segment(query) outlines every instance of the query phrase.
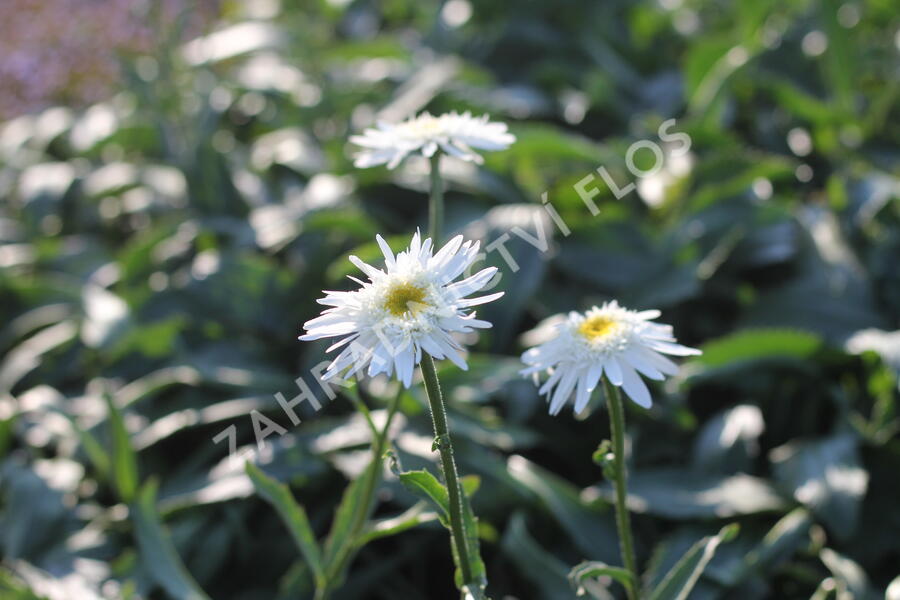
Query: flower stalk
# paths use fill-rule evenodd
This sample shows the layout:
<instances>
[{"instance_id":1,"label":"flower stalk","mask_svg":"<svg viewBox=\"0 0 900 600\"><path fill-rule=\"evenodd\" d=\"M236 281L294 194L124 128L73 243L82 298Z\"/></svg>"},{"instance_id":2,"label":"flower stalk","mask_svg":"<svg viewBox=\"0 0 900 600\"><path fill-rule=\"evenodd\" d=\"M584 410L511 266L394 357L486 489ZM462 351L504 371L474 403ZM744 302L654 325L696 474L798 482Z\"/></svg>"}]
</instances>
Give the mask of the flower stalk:
<instances>
[{"instance_id":1,"label":"flower stalk","mask_svg":"<svg viewBox=\"0 0 900 600\"><path fill-rule=\"evenodd\" d=\"M438 378L433 359L429 354L423 353L421 367L432 418L435 436L434 445L440 453L441 466L448 492L450 514L451 542L455 547L459 562L459 566L464 584L473 583L463 519L462 491L454 458L453 447L448 427L445 407Z\"/></svg>"},{"instance_id":2,"label":"flower stalk","mask_svg":"<svg viewBox=\"0 0 900 600\"><path fill-rule=\"evenodd\" d=\"M636 600L635 587L639 580L634 552L629 512L626 505L627 489L627 470L625 462L625 432L624 409L619 389L610 383L608 378L604 375L603 382L609 411L611 435L614 455L614 484L616 497L615 504L616 520L619 537L620 552L624 567L631 573L632 585L627 587L628 599Z\"/></svg>"},{"instance_id":3,"label":"flower stalk","mask_svg":"<svg viewBox=\"0 0 900 600\"><path fill-rule=\"evenodd\" d=\"M430 159L430 184L429 207L429 236L432 240L433 244L436 248L440 246L440 236L443 225L444 212L443 183L440 174L440 152L435 152Z\"/></svg>"}]
</instances>

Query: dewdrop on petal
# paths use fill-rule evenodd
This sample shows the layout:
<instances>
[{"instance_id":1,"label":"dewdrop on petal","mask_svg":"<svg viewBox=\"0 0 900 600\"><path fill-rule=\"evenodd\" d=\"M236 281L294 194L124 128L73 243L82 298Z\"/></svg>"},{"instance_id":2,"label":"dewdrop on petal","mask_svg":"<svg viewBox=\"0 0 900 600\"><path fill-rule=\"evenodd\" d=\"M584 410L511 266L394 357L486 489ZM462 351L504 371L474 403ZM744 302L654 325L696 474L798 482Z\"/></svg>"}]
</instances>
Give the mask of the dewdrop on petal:
<instances>
[{"instance_id":1,"label":"dewdrop on petal","mask_svg":"<svg viewBox=\"0 0 900 600\"><path fill-rule=\"evenodd\" d=\"M507 124L500 122L490 122L488 115L474 117L468 112L461 114L454 112L436 116L426 112L397 124L379 122L376 128L366 129L362 135L352 136L349 141L363 148L355 157L354 166L364 168L385 164L390 169L395 168L409 154L419 152L426 157L431 157L439 150L463 160L479 163L483 162L482 157L472 149L496 151L505 149L515 142L515 137L507 131Z\"/></svg>"},{"instance_id":2,"label":"dewdrop on petal","mask_svg":"<svg viewBox=\"0 0 900 600\"><path fill-rule=\"evenodd\" d=\"M467 297L485 287L497 271L496 267L489 267L459 281L453 282L474 263L479 251L479 242L464 241L462 236L455 237L434 254L431 239L421 240L417 231L408 248L395 255L380 234L376 239L385 258L385 271L367 264L354 255L349 258L368 278L368 283L352 277L361 287L351 291L329 291L317 302L329 307L320 316L305 323L301 340L314 340L331 337L341 338L327 350L345 347L324 372L323 379L330 379L347 370L350 375L366 368L369 376L385 373L391 377L394 372L406 388L411 385L415 366L420 363L423 351L438 359L448 359L461 368L467 369L462 347L452 336L491 327L491 323L476 319L471 307L492 301L502 296L502 292L471 298Z\"/></svg>"},{"instance_id":3,"label":"dewdrop on petal","mask_svg":"<svg viewBox=\"0 0 900 600\"><path fill-rule=\"evenodd\" d=\"M649 408L652 403L650 392L640 375L659 381L678 372L678 366L663 355L687 356L701 354L699 350L676 343L671 326L650 322L661 315L658 310L632 311L619 306L617 302L611 301L584 313L572 312L566 317L558 315L547 320L533 332L548 339L523 353L522 360L527 367L520 373L534 376L536 383L543 372L549 376L538 391L550 400L549 414L556 415L569 400L574 397L574 411L579 414L587 405L593 391L604 374L612 384L621 388L629 398L642 407Z\"/></svg>"}]
</instances>

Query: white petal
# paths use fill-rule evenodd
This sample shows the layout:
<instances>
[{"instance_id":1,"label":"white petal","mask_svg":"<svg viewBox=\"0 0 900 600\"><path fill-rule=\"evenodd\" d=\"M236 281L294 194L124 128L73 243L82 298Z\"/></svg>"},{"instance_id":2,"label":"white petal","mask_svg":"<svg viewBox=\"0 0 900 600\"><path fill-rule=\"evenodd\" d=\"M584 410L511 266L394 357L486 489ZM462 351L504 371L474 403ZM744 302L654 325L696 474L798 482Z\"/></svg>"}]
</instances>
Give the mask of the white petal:
<instances>
[{"instance_id":1,"label":"white petal","mask_svg":"<svg viewBox=\"0 0 900 600\"><path fill-rule=\"evenodd\" d=\"M349 260L362 271L372 280L380 274L383 276L384 272L369 265L354 255L350 255Z\"/></svg>"},{"instance_id":2,"label":"white petal","mask_svg":"<svg viewBox=\"0 0 900 600\"><path fill-rule=\"evenodd\" d=\"M559 384L553 394L551 405L549 411L551 415L556 415L566 403L571 395L578 378L574 371L568 370L562 378Z\"/></svg>"},{"instance_id":3,"label":"white petal","mask_svg":"<svg viewBox=\"0 0 900 600\"><path fill-rule=\"evenodd\" d=\"M462 299L456 302L458 307L463 308L484 304L497 299L503 296L505 292L499 292L492 294L474 298Z\"/></svg>"},{"instance_id":4,"label":"white petal","mask_svg":"<svg viewBox=\"0 0 900 600\"><path fill-rule=\"evenodd\" d=\"M623 382L622 387L628 396L637 404L645 408L650 408L652 404L652 399L646 385L633 369L628 366L623 366L622 369Z\"/></svg>"},{"instance_id":5,"label":"white petal","mask_svg":"<svg viewBox=\"0 0 900 600\"><path fill-rule=\"evenodd\" d=\"M480 289L486 285L498 270L496 267L489 267L459 282L446 286L446 290L454 300L460 299Z\"/></svg>"},{"instance_id":6,"label":"white petal","mask_svg":"<svg viewBox=\"0 0 900 600\"><path fill-rule=\"evenodd\" d=\"M309 331L309 333L298 338L303 341L312 341L326 337L332 337L352 333L357 330L356 324L352 322L343 322L330 325L319 327Z\"/></svg>"},{"instance_id":7,"label":"white petal","mask_svg":"<svg viewBox=\"0 0 900 600\"><path fill-rule=\"evenodd\" d=\"M636 370L651 379L658 380L664 380L665 378L664 374L657 370L652 363L645 359L643 357L640 353L638 353L636 348L631 348L624 353L625 360Z\"/></svg>"},{"instance_id":8,"label":"white petal","mask_svg":"<svg viewBox=\"0 0 900 600\"><path fill-rule=\"evenodd\" d=\"M667 354L680 356L699 355L703 353L700 350L684 346L679 344L660 341L652 341L647 345L654 350Z\"/></svg>"},{"instance_id":9,"label":"white petal","mask_svg":"<svg viewBox=\"0 0 900 600\"><path fill-rule=\"evenodd\" d=\"M428 266L429 270L438 271L443 268L448 260L455 256L464 239L462 235L457 235L444 245L429 261Z\"/></svg>"},{"instance_id":10,"label":"white petal","mask_svg":"<svg viewBox=\"0 0 900 600\"><path fill-rule=\"evenodd\" d=\"M394 254L389 246L382 236L379 233L376 237L376 240L382 252L385 259L388 270L393 268L395 264L395 259Z\"/></svg>"},{"instance_id":11,"label":"white petal","mask_svg":"<svg viewBox=\"0 0 900 600\"><path fill-rule=\"evenodd\" d=\"M593 391L597 386L602 375L602 364L598 363L591 366L587 373L586 378L587 385L589 391Z\"/></svg>"},{"instance_id":12,"label":"white petal","mask_svg":"<svg viewBox=\"0 0 900 600\"><path fill-rule=\"evenodd\" d=\"M581 413L586 407L590 399L592 389L589 385L588 380L588 374L586 371L579 379L577 388L576 401L574 407L574 412L577 414Z\"/></svg>"},{"instance_id":13,"label":"white petal","mask_svg":"<svg viewBox=\"0 0 900 600\"><path fill-rule=\"evenodd\" d=\"M610 356L604 363L603 367L610 382L617 386L621 386L623 382L623 375L621 366L614 356Z\"/></svg>"}]
</instances>

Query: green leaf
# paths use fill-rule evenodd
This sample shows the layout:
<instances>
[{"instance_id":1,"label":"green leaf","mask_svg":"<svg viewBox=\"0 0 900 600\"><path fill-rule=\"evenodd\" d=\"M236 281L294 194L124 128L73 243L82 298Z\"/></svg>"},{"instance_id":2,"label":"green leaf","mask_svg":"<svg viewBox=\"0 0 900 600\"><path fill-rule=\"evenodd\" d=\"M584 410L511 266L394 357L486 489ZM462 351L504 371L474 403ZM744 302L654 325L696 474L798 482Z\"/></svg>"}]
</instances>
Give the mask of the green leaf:
<instances>
[{"instance_id":1,"label":"green leaf","mask_svg":"<svg viewBox=\"0 0 900 600\"><path fill-rule=\"evenodd\" d=\"M467 588L462 588L464 592L468 589L475 599L484 598L484 588L486 584L486 569L481 557L478 533L478 521L474 514L468 493L462 493L461 498L463 509L463 525L466 536L466 543L469 553L469 566L474 582ZM475 480L469 479L469 488L472 494L478 488L478 482L473 485L473 481L480 482L477 478ZM465 481L460 485L465 489L466 485Z\"/></svg>"},{"instance_id":2,"label":"green leaf","mask_svg":"<svg viewBox=\"0 0 900 600\"><path fill-rule=\"evenodd\" d=\"M470 498L481 488L481 479L480 475L470 474L460 477L460 484L465 495Z\"/></svg>"},{"instance_id":3,"label":"green leaf","mask_svg":"<svg viewBox=\"0 0 900 600\"><path fill-rule=\"evenodd\" d=\"M502 538L502 545L504 552L515 564L522 576L528 580L536 589L532 597L554 600L571 600L573 593L568 581L568 568L555 556L533 539L527 530L524 515L517 511L512 517Z\"/></svg>"},{"instance_id":4,"label":"green leaf","mask_svg":"<svg viewBox=\"0 0 900 600\"><path fill-rule=\"evenodd\" d=\"M728 91L731 78L752 58L752 49L738 44L729 38L707 39L694 44L688 57L687 69L690 90L688 104L688 113L696 116L703 122L714 123L719 120L723 111L723 98ZM733 56L743 56L742 60L734 60Z\"/></svg>"},{"instance_id":5,"label":"green leaf","mask_svg":"<svg viewBox=\"0 0 900 600\"><path fill-rule=\"evenodd\" d=\"M614 562L618 557L617 536L612 514L602 514L597 506L592 506L583 500L578 489L570 483L537 466L521 456L512 456L508 462L508 469L511 476L538 497L546 507L551 516L557 520L572 540L584 554L608 562Z\"/></svg>"},{"instance_id":6,"label":"green leaf","mask_svg":"<svg viewBox=\"0 0 900 600\"><path fill-rule=\"evenodd\" d=\"M423 470L417 471L410 471L398 473L401 483L410 491L416 495L430 501L435 507L439 509L442 521L446 523L446 519L449 518L449 496L446 487L433 475L430 472Z\"/></svg>"},{"instance_id":7,"label":"green leaf","mask_svg":"<svg viewBox=\"0 0 900 600\"><path fill-rule=\"evenodd\" d=\"M807 510L803 508L797 508L779 520L752 551L745 556L734 583L744 580L750 573L762 573L789 558L808 540L812 520Z\"/></svg>"},{"instance_id":8,"label":"green leaf","mask_svg":"<svg viewBox=\"0 0 900 600\"><path fill-rule=\"evenodd\" d=\"M427 510L425 501L417 503L402 513L396 516L375 521L368 524L358 541L360 547L374 540L399 534L421 524L429 523L438 519L437 513Z\"/></svg>"},{"instance_id":9,"label":"green leaf","mask_svg":"<svg viewBox=\"0 0 900 600\"><path fill-rule=\"evenodd\" d=\"M838 589L844 593L838 593L838 598L847 597L853 600L875 600L878 596L870 585L868 577L860 565L854 561L828 548L823 548L820 553L820 558L826 566L833 574L838 584Z\"/></svg>"},{"instance_id":10,"label":"green leaf","mask_svg":"<svg viewBox=\"0 0 900 600\"><path fill-rule=\"evenodd\" d=\"M352 537L357 533L353 530L358 522L361 526L371 507L361 505L365 499L363 491L366 487L370 478L380 476L379 472L370 463L369 467L346 487L340 503L336 510L334 520L324 546L324 562L330 568L337 566L358 542ZM341 574L335 574L339 579ZM364 510L365 514L359 512Z\"/></svg>"},{"instance_id":11,"label":"green leaf","mask_svg":"<svg viewBox=\"0 0 900 600\"><path fill-rule=\"evenodd\" d=\"M814 333L798 330L769 328L743 330L706 343L701 346L703 354L690 361L691 366L696 365L707 368L716 368L729 367L762 359L768 359L781 357L808 358L822 346L822 339Z\"/></svg>"},{"instance_id":12,"label":"green leaf","mask_svg":"<svg viewBox=\"0 0 900 600\"><path fill-rule=\"evenodd\" d=\"M10 418L0 419L0 461L5 457L9 447L11 446L13 439L14 432L15 416L10 416Z\"/></svg>"},{"instance_id":13,"label":"green leaf","mask_svg":"<svg viewBox=\"0 0 900 600\"><path fill-rule=\"evenodd\" d=\"M311 570L316 578L318 588L325 583L325 573L318 544L304 509L294 498L287 486L271 478L256 466L247 461L245 469L258 493L275 508L285 524Z\"/></svg>"},{"instance_id":14,"label":"green leaf","mask_svg":"<svg viewBox=\"0 0 900 600\"><path fill-rule=\"evenodd\" d=\"M449 518L450 510L448 489L428 471L422 470L397 473L404 486L415 494L426 499L439 509L439 517L442 523L449 529ZM477 520L471 508L468 496L465 492L461 497L463 512L463 528L465 532L469 559L469 567L473 580L477 582L484 581L485 567L480 555ZM457 570L457 585L463 590L459 567L459 557L456 552L456 545L451 545ZM476 479L470 479L461 487L474 491ZM484 591L473 588L468 591L476 598L481 597L477 594Z\"/></svg>"},{"instance_id":15,"label":"green leaf","mask_svg":"<svg viewBox=\"0 0 900 600\"><path fill-rule=\"evenodd\" d=\"M888 322L879 307L874 283L864 271L859 271L846 244L839 239L840 233L827 224L810 224L807 232L816 239L826 236L834 238L821 248L798 259L794 266L799 274L781 285L764 288L738 321L741 327L775 327L799 329L817 333L834 344L841 344L856 331L868 328L888 328ZM842 257L841 262L830 262L820 255L823 251Z\"/></svg>"},{"instance_id":16,"label":"green leaf","mask_svg":"<svg viewBox=\"0 0 900 600\"><path fill-rule=\"evenodd\" d=\"M852 117L855 111L855 92L857 88L858 62L856 55L857 44L849 38L850 34L849 29L839 24L837 16L841 5L837 0L825 0L820 4L821 18L824 21L828 42L824 58L826 75L829 79L835 102L839 108L841 114L847 117Z\"/></svg>"},{"instance_id":17,"label":"green leaf","mask_svg":"<svg viewBox=\"0 0 900 600\"><path fill-rule=\"evenodd\" d=\"M13 573L4 568L0 569L0 596L5 600L50 600L44 595L39 595L34 591L30 587L26 582L22 581Z\"/></svg>"},{"instance_id":18,"label":"green leaf","mask_svg":"<svg viewBox=\"0 0 900 600\"><path fill-rule=\"evenodd\" d=\"M821 124L826 124L835 120L837 115L827 103L804 91L792 82L775 77L767 78L761 79L761 86L769 89L779 102L782 108L793 113L797 117Z\"/></svg>"},{"instance_id":19,"label":"green leaf","mask_svg":"<svg viewBox=\"0 0 900 600\"><path fill-rule=\"evenodd\" d=\"M96 470L100 478L109 478L112 468L112 459L109 454L103 447L99 440L88 430L82 428L74 417L65 413L61 413L69 420L73 428L77 432L83 448L88 458Z\"/></svg>"},{"instance_id":20,"label":"green leaf","mask_svg":"<svg viewBox=\"0 0 900 600\"><path fill-rule=\"evenodd\" d=\"M137 492L138 484L137 458L130 441L129 435L125 427L121 412L110 395L104 394L107 405L112 443L112 468L113 482L120 498L126 503L132 502Z\"/></svg>"},{"instance_id":21,"label":"green leaf","mask_svg":"<svg viewBox=\"0 0 900 600\"><path fill-rule=\"evenodd\" d=\"M756 405L744 404L727 409L716 415L705 423L694 440L691 464L697 472L726 474L750 470L753 460L758 453L758 439L764 430L764 423L762 411Z\"/></svg>"},{"instance_id":22,"label":"green leaf","mask_svg":"<svg viewBox=\"0 0 900 600\"><path fill-rule=\"evenodd\" d=\"M810 508L834 533L838 538L845 539L855 533L863 499L868 488L869 474L862 465L858 449L859 438L851 434L841 434L820 440L792 442L774 449L770 454L776 479L789 488L795 499Z\"/></svg>"},{"instance_id":23,"label":"green leaf","mask_svg":"<svg viewBox=\"0 0 900 600\"><path fill-rule=\"evenodd\" d=\"M0 464L0 542L4 561L23 559L32 560L53 549L60 541L60 532L71 528L73 517L62 492L52 488L47 480L39 475L29 466L14 457Z\"/></svg>"},{"instance_id":24,"label":"green leaf","mask_svg":"<svg viewBox=\"0 0 900 600\"><path fill-rule=\"evenodd\" d=\"M571 570L568 577L574 589L580 590L584 581L600 577L609 577L617 581L626 588L634 588L634 583L631 574L628 570L621 567L611 566L599 561L584 561Z\"/></svg>"},{"instance_id":25,"label":"green leaf","mask_svg":"<svg viewBox=\"0 0 900 600\"><path fill-rule=\"evenodd\" d=\"M134 502L130 505L135 534L142 559L142 563L148 571L153 580L165 590L169 596L176 600L209 600L207 596L192 577L183 564L171 540L164 530L155 505L157 485L152 480L144 484L137 494Z\"/></svg>"},{"instance_id":26,"label":"green leaf","mask_svg":"<svg viewBox=\"0 0 900 600\"><path fill-rule=\"evenodd\" d=\"M629 477L627 502L630 510L639 513L646 513L673 519L724 518L781 510L785 507L785 502L766 480L744 474L728 476L698 474L688 469L670 468L660 468L637 471ZM612 484L605 482L595 488L603 497L613 502L614 496Z\"/></svg>"},{"instance_id":27,"label":"green leaf","mask_svg":"<svg viewBox=\"0 0 900 600\"><path fill-rule=\"evenodd\" d=\"M693 546L666 575L660 583L649 595L649 600L686 600L706 567L714 556L716 550L719 545L732 539L736 536L739 529L738 524L732 524L723 528L717 535L705 537Z\"/></svg>"}]
</instances>

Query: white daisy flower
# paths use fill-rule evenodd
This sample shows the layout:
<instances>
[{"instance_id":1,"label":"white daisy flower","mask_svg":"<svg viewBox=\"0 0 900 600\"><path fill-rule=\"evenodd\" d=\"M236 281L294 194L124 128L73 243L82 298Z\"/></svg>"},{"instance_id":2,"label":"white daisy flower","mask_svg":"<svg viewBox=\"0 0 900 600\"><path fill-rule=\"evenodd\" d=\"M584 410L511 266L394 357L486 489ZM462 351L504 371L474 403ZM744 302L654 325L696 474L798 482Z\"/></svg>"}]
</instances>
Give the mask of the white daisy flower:
<instances>
[{"instance_id":1,"label":"white daisy flower","mask_svg":"<svg viewBox=\"0 0 900 600\"><path fill-rule=\"evenodd\" d=\"M659 310L633 311L623 308L613 301L591 309L584 314L572 312L566 317L558 315L543 322L529 336L539 344L523 353L522 360L528 367L520 373L533 375L537 383L540 373L547 372L550 376L538 391L550 398L550 414L556 415L575 392L574 412L580 413L586 406L592 393L604 374L613 385L621 387L630 398L642 407L649 408L652 403L649 391L639 374L657 380L663 380L666 375L677 375L677 365L661 354L683 356L700 354L699 350L678 344L672 334L672 326L649 322L660 316Z\"/></svg>"},{"instance_id":2,"label":"white daisy flower","mask_svg":"<svg viewBox=\"0 0 900 600\"><path fill-rule=\"evenodd\" d=\"M497 271L496 267L485 268L472 276L453 282L475 262L479 249L479 242L464 241L462 236L455 237L433 255L431 238L421 241L417 230L408 249L395 255L380 234L376 239L385 258L386 271L373 267L352 255L349 259L369 278L368 283L352 277L362 287L351 291L329 291L317 302L329 307L321 315L304 324L305 334L298 339L309 340L331 337L342 337L328 351L347 345L324 373L323 378L329 379L346 370L353 374L368 366L367 374L371 377L383 372L390 376L396 371L399 380L408 388L411 384L415 365L420 364L423 350L436 359L447 358L462 369L467 369L462 347L452 336L491 327L491 323L476 318L470 307L492 301L502 296L503 292L472 298L466 297L486 286Z\"/></svg>"},{"instance_id":3,"label":"white daisy flower","mask_svg":"<svg viewBox=\"0 0 900 600\"><path fill-rule=\"evenodd\" d=\"M472 149L503 150L515 142L515 137L507 131L507 124L500 122L490 122L488 116L474 117L468 112L461 114L454 112L435 117L426 112L397 124L378 122L377 127L366 129L363 135L350 137L350 142L365 148L355 156L355 167L365 168L387 163L388 169L394 169L407 155L419 151L426 157L431 157L439 150L467 161L481 163L484 159Z\"/></svg>"}]
</instances>

